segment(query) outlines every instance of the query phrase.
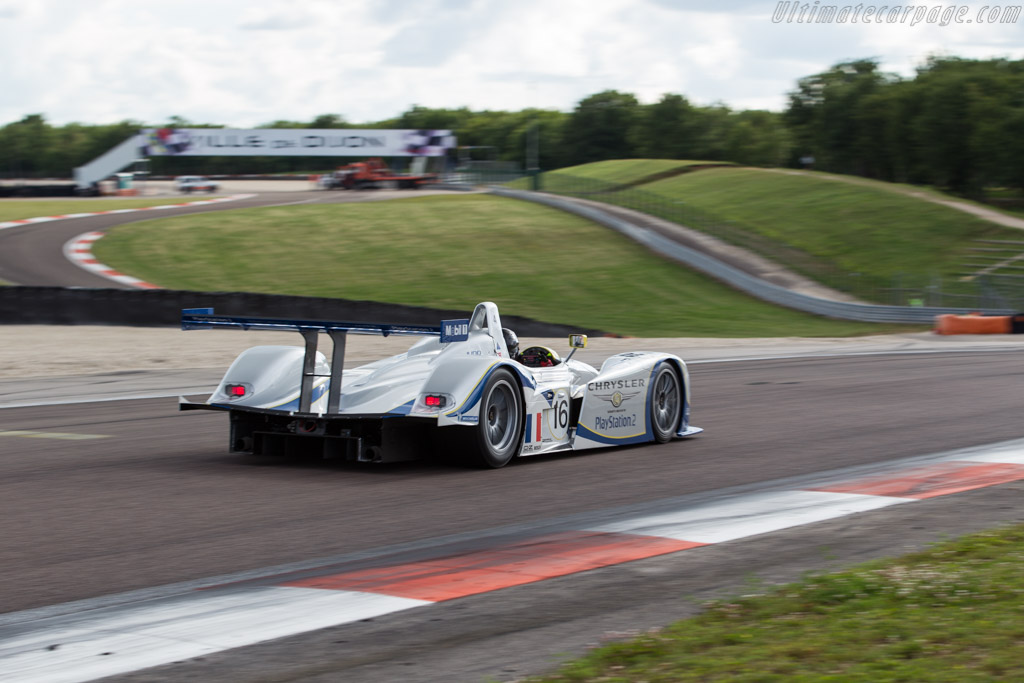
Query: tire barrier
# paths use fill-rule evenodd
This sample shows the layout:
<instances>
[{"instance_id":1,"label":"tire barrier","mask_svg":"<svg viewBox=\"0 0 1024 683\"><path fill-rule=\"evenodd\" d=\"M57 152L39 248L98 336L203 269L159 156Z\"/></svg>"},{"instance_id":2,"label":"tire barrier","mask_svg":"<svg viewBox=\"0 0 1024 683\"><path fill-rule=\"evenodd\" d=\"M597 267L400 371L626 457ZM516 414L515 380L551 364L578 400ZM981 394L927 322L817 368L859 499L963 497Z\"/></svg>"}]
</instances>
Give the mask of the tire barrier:
<instances>
[{"instance_id":1,"label":"tire barrier","mask_svg":"<svg viewBox=\"0 0 1024 683\"><path fill-rule=\"evenodd\" d=\"M1024 313L1010 316L960 315L945 314L936 316L935 325L935 332L942 335L963 334L1024 334Z\"/></svg>"},{"instance_id":2,"label":"tire barrier","mask_svg":"<svg viewBox=\"0 0 1024 683\"><path fill-rule=\"evenodd\" d=\"M831 300L796 292L766 281L704 253L678 243L653 231L621 219L591 206L578 204L557 195L494 187L489 190L493 195L535 202L581 216L620 233L655 252L705 274L761 300L808 313L839 319L872 322L931 325L937 315L946 314L966 315L973 311L968 308L878 305ZM1000 309L985 309L984 314L1012 316L1015 311Z\"/></svg>"},{"instance_id":3,"label":"tire barrier","mask_svg":"<svg viewBox=\"0 0 1024 683\"><path fill-rule=\"evenodd\" d=\"M206 292L170 290L106 289L18 286L0 287L0 324L39 325L112 325L146 327L178 327L183 308L213 307L220 314L260 317L300 318L314 320L389 322L399 324L438 325L442 319L466 318L472 309L458 311L354 300L236 292ZM606 336L605 332L543 322L511 315L502 315L503 323L521 336L557 337L580 332L595 337Z\"/></svg>"}]
</instances>

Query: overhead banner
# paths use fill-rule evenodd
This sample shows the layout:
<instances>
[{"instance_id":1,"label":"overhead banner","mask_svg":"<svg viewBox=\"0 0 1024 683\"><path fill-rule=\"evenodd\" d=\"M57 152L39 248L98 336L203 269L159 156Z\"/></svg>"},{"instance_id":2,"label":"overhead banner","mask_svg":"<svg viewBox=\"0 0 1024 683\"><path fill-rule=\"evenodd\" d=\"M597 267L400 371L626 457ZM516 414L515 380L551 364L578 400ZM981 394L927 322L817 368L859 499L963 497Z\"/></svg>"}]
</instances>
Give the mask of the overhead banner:
<instances>
[{"instance_id":1,"label":"overhead banner","mask_svg":"<svg viewBox=\"0 0 1024 683\"><path fill-rule=\"evenodd\" d=\"M416 156L442 156L456 145L456 139L451 130L419 130L411 129L389 130L361 129L218 129L196 128L159 128L141 130L139 155L143 157L162 156L369 156L395 157Z\"/></svg>"}]
</instances>

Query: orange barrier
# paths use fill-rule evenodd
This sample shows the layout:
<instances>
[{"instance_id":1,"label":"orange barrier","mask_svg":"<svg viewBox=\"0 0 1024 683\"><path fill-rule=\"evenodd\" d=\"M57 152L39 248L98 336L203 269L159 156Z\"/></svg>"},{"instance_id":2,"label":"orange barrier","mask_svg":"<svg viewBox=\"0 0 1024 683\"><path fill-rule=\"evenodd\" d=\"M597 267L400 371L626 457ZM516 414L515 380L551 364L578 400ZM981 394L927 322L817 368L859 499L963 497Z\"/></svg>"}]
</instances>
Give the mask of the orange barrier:
<instances>
[{"instance_id":1,"label":"orange barrier","mask_svg":"<svg viewBox=\"0 0 1024 683\"><path fill-rule=\"evenodd\" d=\"M1012 316L993 316L971 315L962 316L950 314L936 315L936 326L934 331L939 334L1009 334L1013 332Z\"/></svg>"}]
</instances>

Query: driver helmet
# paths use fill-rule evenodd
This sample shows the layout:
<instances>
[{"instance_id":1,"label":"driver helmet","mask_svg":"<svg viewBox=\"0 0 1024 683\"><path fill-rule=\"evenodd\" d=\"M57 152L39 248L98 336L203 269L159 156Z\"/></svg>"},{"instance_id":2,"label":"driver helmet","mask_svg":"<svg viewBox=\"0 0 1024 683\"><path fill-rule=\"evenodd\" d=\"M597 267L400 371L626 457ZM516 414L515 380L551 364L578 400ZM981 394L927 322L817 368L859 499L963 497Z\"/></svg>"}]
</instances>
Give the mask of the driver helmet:
<instances>
[{"instance_id":1,"label":"driver helmet","mask_svg":"<svg viewBox=\"0 0 1024 683\"><path fill-rule=\"evenodd\" d=\"M531 346L523 351L520 362L529 367L539 368L542 367L551 367L559 364L562 362L555 351L546 347L540 346Z\"/></svg>"},{"instance_id":2,"label":"driver helmet","mask_svg":"<svg viewBox=\"0 0 1024 683\"><path fill-rule=\"evenodd\" d=\"M519 343L517 335L511 330L507 328L502 328L502 331L506 347L512 359L518 358L519 354Z\"/></svg>"}]
</instances>

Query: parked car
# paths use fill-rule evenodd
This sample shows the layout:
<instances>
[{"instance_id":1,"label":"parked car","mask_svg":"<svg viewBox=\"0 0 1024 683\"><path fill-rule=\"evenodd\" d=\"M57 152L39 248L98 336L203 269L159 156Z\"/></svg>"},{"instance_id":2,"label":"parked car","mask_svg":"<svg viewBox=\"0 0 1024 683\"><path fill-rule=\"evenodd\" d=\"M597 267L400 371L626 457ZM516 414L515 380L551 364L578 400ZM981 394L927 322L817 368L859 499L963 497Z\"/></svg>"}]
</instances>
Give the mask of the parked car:
<instances>
[{"instance_id":1,"label":"parked car","mask_svg":"<svg viewBox=\"0 0 1024 683\"><path fill-rule=\"evenodd\" d=\"M210 193L217 191L220 187L219 183L202 176L197 176L191 175L189 176L180 176L175 179L176 189L181 192L186 193L204 191Z\"/></svg>"}]
</instances>

